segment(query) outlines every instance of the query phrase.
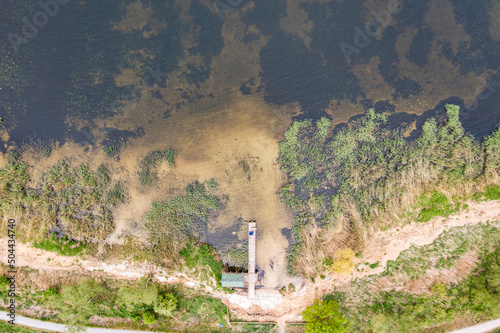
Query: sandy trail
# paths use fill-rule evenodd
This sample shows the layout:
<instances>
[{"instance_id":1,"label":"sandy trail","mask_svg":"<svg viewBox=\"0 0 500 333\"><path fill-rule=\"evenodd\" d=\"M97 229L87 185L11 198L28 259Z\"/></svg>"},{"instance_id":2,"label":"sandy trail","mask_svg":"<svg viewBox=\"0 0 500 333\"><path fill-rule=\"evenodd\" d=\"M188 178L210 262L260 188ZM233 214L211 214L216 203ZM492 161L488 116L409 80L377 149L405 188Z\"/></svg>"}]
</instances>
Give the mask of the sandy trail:
<instances>
[{"instance_id":1,"label":"sandy trail","mask_svg":"<svg viewBox=\"0 0 500 333\"><path fill-rule=\"evenodd\" d=\"M395 260L401 252L409 248L412 244L420 246L432 243L442 232L454 227L483 222L500 220L500 200L480 203L468 202L468 209L446 218L438 217L427 223L413 223L399 228L395 227L385 231L379 231L373 234L368 241L362 257L355 259L355 263L380 261L380 265L375 269L363 272L354 271L351 275L345 276L332 275L323 280L317 279L316 283L302 279L293 279L297 291L283 298L275 288L264 288L256 290L256 299L248 300L244 291L237 291L231 295L225 295L219 292L215 292L212 288L204 286L202 290L222 299L229 309L241 319L255 321L274 321L279 322L300 320L300 316L305 307L313 303L314 299L321 297L337 286L345 285L354 279L382 272L385 268L388 260ZM105 262L93 259L84 260L61 256L51 252L34 248L28 244L17 243L16 247L17 259L17 266L27 266L31 268L42 270L60 270L84 272L97 271L106 276L124 279L137 279L149 273L153 273L157 281L167 283L176 283L181 282L192 287L200 287L199 283L186 275L179 273L169 274L157 266L144 263L134 263L127 261L119 261ZM7 238L1 238L0 243L2 250L1 262L6 264L7 252Z\"/></svg>"}]
</instances>

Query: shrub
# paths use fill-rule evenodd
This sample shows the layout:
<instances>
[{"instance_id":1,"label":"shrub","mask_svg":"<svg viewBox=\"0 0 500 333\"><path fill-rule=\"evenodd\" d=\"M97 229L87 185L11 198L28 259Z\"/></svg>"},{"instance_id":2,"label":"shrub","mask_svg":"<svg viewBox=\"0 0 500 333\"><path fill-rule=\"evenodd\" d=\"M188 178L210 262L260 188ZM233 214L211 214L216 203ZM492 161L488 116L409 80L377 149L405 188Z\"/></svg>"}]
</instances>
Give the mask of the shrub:
<instances>
[{"instance_id":1,"label":"shrub","mask_svg":"<svg viewBox=\"0 0 500 333\"><path fill-rule=\"evenodd\" d=\"M158 314L167 317L171 317L177 307L177 303L178 301L176 297L171 293L164 293L159 295L154 305L154 311Z\"/></svg>"},{"instance_id":2,"label":"shrub","mask_svg":"<svg viewBox=\"0 0 500 333\"><path fill-rule=\"evenodd\" d=\"M57 288L56 290L54 287L49 287L48 289L43 292L44 299L45 298L49 298L58 294Z\"/></svg>"},{"instance_id":3,"label":"shrub","mask_svg":"<svg viewBox=\"0 0 500 333\"><path fill-rule=\"evenodd\" d=\"M303 318L307 323L306 326L306 333L322 333L326 332L337 333L341 333L345 332L345 326L346 321L340 312L338 304L334 300L324 301L315 300L314 304L308 307L302 312Z\"/></svg>"},{"instance_id":4,"label":"shrub","mask_svg":"<svg viewBox=\"0 0 500 333\"><path fill-rule=\"evenodd\" d=\"M431 286L431 292L434 296L442 298L446 296L447 292L446 284L437 282Z\"/></svg>"},{"instance_id":5,"label":"shrub","mask_svg":"<svg viewBox=\"0 0 500 333\"><path fill-rule=\"evenodd\" d=\"M153 311L149 310L143 313L143 321L146 325L150 325L155 323L157 318L156 319L156 315Z\"/></svg>"},{"instance_id":6,"label":"shrub","mask_svg":"<svg viewBox=\"0 0 500 333\"><path fill-rule=\"evenodd\" d=\"M354 268L354 251L349 248L344 248L346 249L339 250L335 253L331 261L327 261L327 267L330 262L331 264L327 268L331 270L333 273L342 274L346 275L351 273Z\"/></svg>"},{"instance_id":7,"label":"shrub","mask_svg":"<svg viewBox=\"0 0 500 333\"><path fill-rule=\"evenodd\" d=\"M10 284L10 281L6 276L0 275L0 291L2 292L6 290Z\"/></svg>"},{"instance_id":8,"label":"shrub","mask_svg":"<svg viewBox=\"0 0 500 333\"><path fill-rule=\"evenodd\" d=\"M422 208L418 216L418 221L422 222L426 222L430 221L434 217L439 216L443 216L445 217L459 210L460 206L459 204L455 204L450 203L447 197L443 194L437 191L433 191L430 196L422 195L419 201L419 204Z\"/></svg>"},{"instance_id":9,"label":"shrub","mask_svg":"<svg viewBox=\"0 0 500 333\"><path fill-rule=\"evenodd\" d=\"M69 256L74 256L80 253L86 248L86 244L83 242L79 242L74 240L70 240L65 236L59 238L53 232L49 237L38 242L34 242L33 245L36 248L59 253L60 255Z\"/></svg>"}]
</instances>

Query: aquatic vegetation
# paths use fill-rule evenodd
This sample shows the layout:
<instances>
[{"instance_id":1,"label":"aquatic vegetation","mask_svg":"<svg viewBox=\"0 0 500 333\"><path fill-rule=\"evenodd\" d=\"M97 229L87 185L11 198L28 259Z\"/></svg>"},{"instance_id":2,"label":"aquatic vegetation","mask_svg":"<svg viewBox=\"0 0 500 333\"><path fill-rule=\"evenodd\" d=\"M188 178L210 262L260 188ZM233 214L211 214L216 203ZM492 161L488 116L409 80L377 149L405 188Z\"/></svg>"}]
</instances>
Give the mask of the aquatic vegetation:
<instances>
[{"instance_id":1,"label":"aquatic vegetation","mask_svg":"<svg viewBox=\"0 0 500 333\"><path fill-rule=\"evenodd\" d=\"M179 252L187 246L190 238L198 238L206 229L206 221L210 212L219 209L222 205L220 199L206 190L205 186L197 181L187 186L184 194L172 198L166 201L155 201L150 205L150 209L143 218L144 227L150 236L148 240L152 246L151 250L160 260L177 262L179 259Z\"/></svg>"},{"instance_id":2,"label":"aquatic vegetation","mask_svg":"<svg viewBox=\"0 0 500 333\"><path fill-rule=\"evenodd\" d=\"M163 150L153 151L147 154L142 160L140 164L140 168L138 172L139 180L140 184L145 187L149 187L154 186L158 179L158 174L156 170L160 163L164 161L171 167L175 167L175 157L177 156L178 152L170 148Z\"/></svg>"},{"instance_id":3,"label":"aquatic vegetation","mask_svg":"<svg viewBox=\"0 0 500 333\"><path fill-rule=\"evenodd\" d=\"M79 240L102 240L114 230L114 223L110 208L126 201L127 195L126 183L120 182L112 182L111 173L105 165L101 165L94 171L87 165L72 166L68 160L61 160L45 171L40 180L30 184L30 177L31 167L21 160L12 160L5 168L0 170L0 191L2 216L18 216L21 229L19 233L28 239L44 239L48 229L52 227L63 228L69 238ZM50 247L49 240L39 242L42 247ZM62 247L59 251L68 252Z\"/></svg>"},{"instance_id":4,"label":"aquatic vegetation","mask_svg":"<svg viewBox=\"0 0 500 333\"><path fill-rule=\"evenodd\" d=\"M385 227L395 219L395 215L426 222L435 216L446 216L462 208L461 198L470 198L475 192L499 180L500 128L481 143L465 131L460 123L458 106L447 104L445 119L429 118L422 126L420 137L412 141L405 139L402 128L389 129L385 115L370 108L365 114L334 130L330 136L324 135L329 122L325 117L315 124L309 120L294 122L285 133L285 139L279 144L280 154L279 159L283 170L288 172L288 182L278 192L283 202L296 213L292 230L294 241L288 251L290 273L315 274L312 266L321 264L321 258L335 250L335 246L321 241L322 237L336 230L344 230L337 239L338 244L349 239L348 246L356 247L367 227ZM322 226L322 235L307 241L308 249L303 248L305 237L311 237L307 231L317 225ZM490 198L496 197L491 188L485 195ZM433 190L438 187L446 191L447 195Z\"/></svg>"}]
</instances>

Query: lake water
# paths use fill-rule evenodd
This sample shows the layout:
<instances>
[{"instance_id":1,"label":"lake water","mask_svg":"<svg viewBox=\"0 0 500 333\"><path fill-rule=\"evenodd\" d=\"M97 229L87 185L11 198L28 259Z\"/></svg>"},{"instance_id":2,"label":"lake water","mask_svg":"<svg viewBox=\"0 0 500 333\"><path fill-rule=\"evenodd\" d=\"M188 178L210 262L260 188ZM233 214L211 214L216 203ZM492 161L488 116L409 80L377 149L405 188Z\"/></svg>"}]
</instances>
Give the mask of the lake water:
<instances>
[{"instance_id":1,"label":"lake water","mask_svg":"<svg viewBox=\"0 0 500 333\"><path fill-rule=\"evenodd\" d=\"M500 75L500 3L496 0L348 0L275 0L207 1L203 0L73 1L55 6L52 0L44 10L35 0L0 0L0 115L4 120L0 127L1 148L4 153L19 144L51 145L58 156L76 156L87 151L86 160L101 161L107 158L101 151L111 145L121 151L113 160L134 175L139 157L151 150L172 147L180 151L176 171L164 170L162 188L149 194L134 188L134 207L116 213L120 232L147 209L150 200L163 198L166 190L196 179L205 180L216 177L229 198L228 206L208 227L206 239L219 248L228 240L238 243L245 239L245 220L256 219L258 223L258 263L268 285L286 282L280 275L286 267L284 256L288 243L282 231L291 225L292 217L274 195L284 180L277 164L277 144L293 119L330 117L335 125L341 123L371 107L390 113L390 122L419 125L429 116L442 114L445 103L452 102L462 106L461 118L466 129L478 137L491 133L500 121Z\"/></svg>"}]
</instances>

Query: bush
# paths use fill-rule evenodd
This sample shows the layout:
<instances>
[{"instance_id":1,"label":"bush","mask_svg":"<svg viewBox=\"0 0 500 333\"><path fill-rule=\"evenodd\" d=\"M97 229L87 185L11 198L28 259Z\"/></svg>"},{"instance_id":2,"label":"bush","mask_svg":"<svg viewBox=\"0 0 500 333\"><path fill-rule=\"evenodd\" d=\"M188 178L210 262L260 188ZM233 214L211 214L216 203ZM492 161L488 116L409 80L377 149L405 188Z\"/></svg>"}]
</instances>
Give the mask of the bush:
<instances>
[{"instance_id":1,"label":"bush","mask_svg":"<svg viewBox=\"0 0 500 333\"><path fill-rule=\"evenodd\" d=\"M48 289L43 292L44 299L45 298L49 298L58 294L57 288L56 290L54 287L49 287Z\"/></svg>"},{"instance_id":2,"label":"bush","mask_svg":"<svg viewBox=\"0 0 500 333\"><path fill-rule=\"evenodd\" d=\"M470 279L468 294L471 302L472 309L478 313L492 319L500 317L500 302L497 301L500 299L500 245L497 243L495 251L485 257L474 275Z\"/></svg>"},{"instance_id":3,"label":"bush","mask_svg":"<svg viewBox=\"0 0 500 333\"><path fill-rule=\"evenodd\" d=\"M85 242L79 242L74 240L70 240L65 236L58 238L55 233L51 233L49 237L38 242L34 242L33 245L35 248L42 249L49 251L56 252L61 255L68 256L74 256L80 254L86 247Z\"/></svg>"},{"instance_id":4,"label":"bush","mask_svg":"<svg viewBox=\"0 0 500 333\"><path fill-rule=\"evenodd\" d=\"M177 299L173 294L169 293L165 293L159 295L154 305L154 311L158 314L167 317L171 317L177 307L177 303L178 303Z\"/></svg>"},{"instance_id":5,"label":"bush","mask_svg":"<svg viewBox=\"0 0 500 333\"><path fill-rule=\"evenodd\" d=\"M315 300L314 304L307 307L302 314L304 320L308 323L305 325L306 329L306 333L341 333L345 332L345 325L346 321L340 312L338 304L334 300L324 301Z\"/></svg>"},{"instance_id":6,"label":"bush","mask_svg":"<svg viewBox=\"0 0 500 333\"><path fill-rule=\"evenodd\" d=\"M325 260L325 267L334 273L347 275L351 273L354 268L354 251L349 248L345 248L347 249L338 250L331 259Z\"/></svg>"},{"instance_id":7,"label":"bush","mask_svg":"<svg viewBox=\"0 0 500 333\"><path fill-rule=\"evenodd\" d=\"M146 325L150 325L155 323L157 319L156 316L156 315L153 311L149 310L143 313L143 321Z\"/></svg>"},{"instance_id":8,"label":"bush","mask_svg":"<svg viewBox=\"0 0 500 333\"><path fill-rule=\"evenodd\" d=\"M434 296L442 298L446 296L447 294L447 289L445 284L443 283L435 282L431 287L431 292Z\"/></svg>"},{"instance_id":9,"label":"bush","mask_svg":"<svg viewBox=\"0 0 500 333\"><path fill-rule=\"evenodd\" d=\"M63 287L60 294L50 297L49 301L51 307L59 312L59 317L71 325L84 325L88 323L88 319L97 313L100 313L99 309L98 300L110 296L111 292L106 286L91 279L82 280L78 285L73 286L71 285Z\"/></svg>"},{"instance_id":10,"label":"bush","mask_svg":"<svg viewBox=\"0 0 500 333\"><path fill-rule=\"evenodd\" d=\"M3 292L7 290L10 284L10 281L6 276L0 275L0 291Z\"/></svg>"},{"instance_id":11,"label":"bush","mask_svg":"<svg viewBox=\"0 0 500 333\"><path fill-rule=\"evenodd\" d=\"M496 185L498 186L490 186L486 187L483 191L476 193L473 197L474 200L478 201L499 200L500 200L500 186Z\"/></svg>"},{"instance_id":12,"label":"bush","mask_svg":"<svg viewBox=\"0 0 500 333\"><path fill-rule=\"evenodd\" d=\"M422 208L418 216L418 221L422 222L426 222L430 221L434 217L439 216L443 216L445 217L459 210L460 206L459 204L454 204L450 203L447 197L443 194L437 191L433 191L430 196L422 195L419 201L419 204Z\"/></svg>"}]
</instances>

